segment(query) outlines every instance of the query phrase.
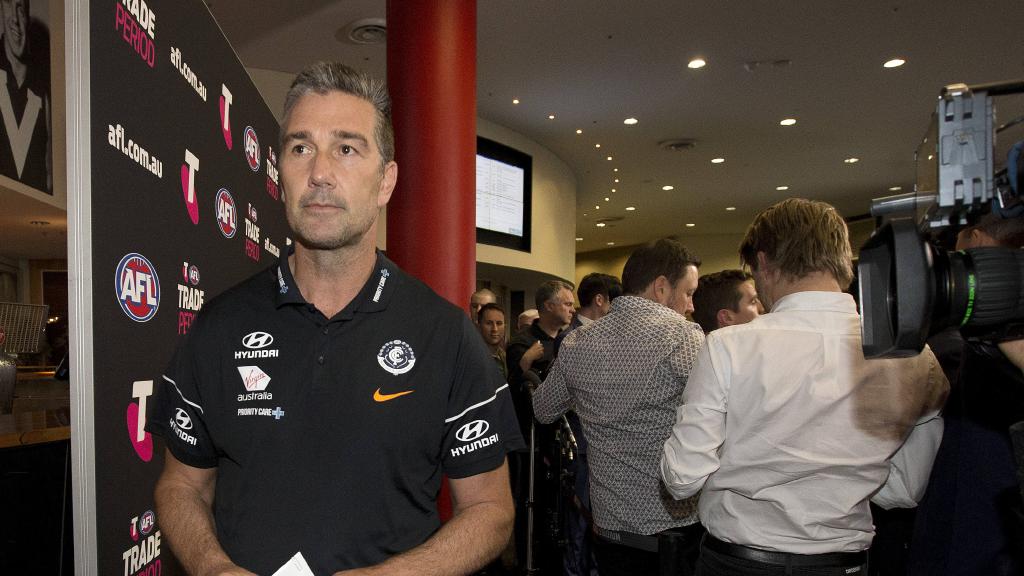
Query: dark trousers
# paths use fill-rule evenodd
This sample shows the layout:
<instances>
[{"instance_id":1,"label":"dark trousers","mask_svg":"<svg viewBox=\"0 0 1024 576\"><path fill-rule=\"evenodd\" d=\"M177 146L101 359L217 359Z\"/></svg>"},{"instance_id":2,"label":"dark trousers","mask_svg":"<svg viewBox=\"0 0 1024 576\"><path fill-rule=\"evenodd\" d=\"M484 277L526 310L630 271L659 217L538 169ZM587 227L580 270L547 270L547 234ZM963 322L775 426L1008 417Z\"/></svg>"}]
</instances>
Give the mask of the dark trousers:
<instances>
[{"instance_id":1,"label":"dark trousers","mask_svg":"<svg viewBox=\"0 0 1024 576\"><path fill-rule=\"evenodd\" d=\"M798 566L764 563L719 553L702 544L697 569L698 576L862 576L866 576L868 572L868 563L837 566Z\"/></svg>"},{"instance_id":2,"label":"dark trousers","mask_svg":"<svg viewBox=\"0 0 1024 576\"><path fill-rule=\"evenodd\" d=\"M620 544L599 536L594 537L594 549L599 576L693 576L700 548L700 541L705 529L698 523L692 525L663 532L658 537L660 550L656 552L648 551ZM662 563L676 565L674 570L661 571Z\"/></svg>"}]
</instances>

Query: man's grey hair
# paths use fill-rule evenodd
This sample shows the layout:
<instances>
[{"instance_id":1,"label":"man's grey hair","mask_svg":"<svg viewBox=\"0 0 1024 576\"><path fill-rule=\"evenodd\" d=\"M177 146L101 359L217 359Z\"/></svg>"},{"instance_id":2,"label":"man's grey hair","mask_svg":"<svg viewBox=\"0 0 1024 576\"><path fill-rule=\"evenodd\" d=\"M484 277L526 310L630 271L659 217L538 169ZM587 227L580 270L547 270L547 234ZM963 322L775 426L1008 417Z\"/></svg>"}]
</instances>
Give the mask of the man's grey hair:
<instances>
[{"instance_id":1,"label":"man's grey hair","mask_svg":"<svg viewBox=\"0 0 1024 576\"><path fill-rule=\"evenodd\" d=\"M291 113L299 99L311 92L322 95L337 91L355 96L368 102L375 108L376 116L374 137L377 142L382 159L382 167L393 160L395 152L393 128L391 114L391 100L384 82L341 63L321 61L309 66L297 75L286 95L280 141L283 148L284 130L288 123Z\"/></svg>"},{"instance_id":2,"label":"man's grey hair","mask_svg":"<svg viewBox=\"0 0 1024 576\"><path fill-rule=\"evenodd\" d=\"M566 282L559 280L551 280L540 285L535 293L535 303L538 310L543 310L545 303L555 298L562 289L566 290L573 291L573 286Z\"/></svg>"}]
</instances>

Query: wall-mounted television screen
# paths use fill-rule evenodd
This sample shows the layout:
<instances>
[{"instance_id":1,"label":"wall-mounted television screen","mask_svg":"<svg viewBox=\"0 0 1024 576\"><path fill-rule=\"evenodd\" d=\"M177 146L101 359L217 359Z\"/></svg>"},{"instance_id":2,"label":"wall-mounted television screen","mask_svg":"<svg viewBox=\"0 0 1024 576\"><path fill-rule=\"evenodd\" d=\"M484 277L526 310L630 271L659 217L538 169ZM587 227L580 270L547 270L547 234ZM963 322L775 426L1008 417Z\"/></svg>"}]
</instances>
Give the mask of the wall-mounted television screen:
<instances>
[{"instance_id":1,"label":"wall-mounted television screen","mask_svg":"<svg viewBox=\"0 0 1024 576\"><path fill-rule=\"evenodd\" d=\"M532 157L524 153L499 143L478 136L476 162L476 224L477 242L529 252L531 233L532 170Z\"/></svg>"}]
</instances>

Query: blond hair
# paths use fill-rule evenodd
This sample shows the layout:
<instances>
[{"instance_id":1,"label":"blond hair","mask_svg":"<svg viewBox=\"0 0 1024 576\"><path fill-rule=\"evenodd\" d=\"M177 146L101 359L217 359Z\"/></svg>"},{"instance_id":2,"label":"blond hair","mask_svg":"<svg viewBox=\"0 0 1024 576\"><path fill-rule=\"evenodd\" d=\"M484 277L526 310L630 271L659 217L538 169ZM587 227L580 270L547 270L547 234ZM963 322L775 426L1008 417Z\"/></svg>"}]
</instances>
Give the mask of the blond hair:
<instances>
[{"instance_id":1,"label":"blond hair","mask_svg":"<svg viewBox=\"0 0 1024 576\"><path fill-rule=\"evenodd\" d=\"M824 202L795 198L790 198L774 205L759 213L749 227L739 249L741 260L753 269L757 269L757 254L762 251L770 263L788 277L798 279L815 272L824 272L832 275L844 290L852 281L852 254L846 223L834 207Z\"/></svg>"}]
</instances>

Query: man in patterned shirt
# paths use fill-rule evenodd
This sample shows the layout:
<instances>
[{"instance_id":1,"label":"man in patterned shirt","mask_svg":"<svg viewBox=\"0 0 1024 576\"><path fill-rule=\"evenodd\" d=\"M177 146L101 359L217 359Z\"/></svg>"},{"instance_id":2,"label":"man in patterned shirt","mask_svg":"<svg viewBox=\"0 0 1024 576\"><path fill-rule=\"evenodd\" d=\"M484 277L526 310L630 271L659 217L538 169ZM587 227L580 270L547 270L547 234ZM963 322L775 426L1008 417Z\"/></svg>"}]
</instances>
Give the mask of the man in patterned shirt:
<instances>
[{"instance_id":1,"label":"man in patterned shirt","mask_svg":"<svg viewBox=\"0 0 1024 576\"><path fill-rule=\"evenodd\" d=\"M592 504L596 537L595 548L600 575L659 575L659 554L681 564L675 573L690 574L696 559L702 529L696 517L696 500L675 501L661 485L658 468L661 446L669 435L693 361L705 338L699 325L685 319L685 313L693 311L692 296L697 286L699 261L677 240L664 239L639 247L626 262L622 277L624 295L613 300L610 314L567 335L545 382L537 389L533 401L536 417L542 422L552 422L568 409L576 410L589 443Z\"/></svg>"}]
</instances>

